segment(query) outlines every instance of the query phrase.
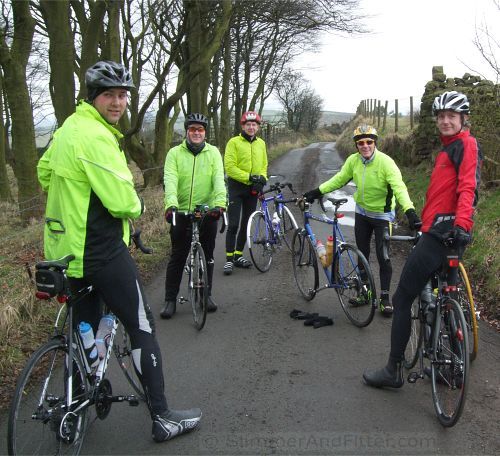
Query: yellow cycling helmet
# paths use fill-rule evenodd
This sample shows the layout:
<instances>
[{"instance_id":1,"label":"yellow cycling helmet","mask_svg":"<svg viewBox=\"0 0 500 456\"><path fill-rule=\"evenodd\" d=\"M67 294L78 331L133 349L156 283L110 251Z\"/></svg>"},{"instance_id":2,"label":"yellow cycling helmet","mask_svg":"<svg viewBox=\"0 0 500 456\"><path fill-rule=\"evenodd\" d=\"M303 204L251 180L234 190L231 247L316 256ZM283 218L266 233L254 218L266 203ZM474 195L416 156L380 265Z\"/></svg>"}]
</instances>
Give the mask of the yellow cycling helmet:
<instances>
[{"instance_id":1,"label":"yellow cycling helmet","mask_svg":"<svg viewBox=\"0 0 500 456\"><path fill-rule=\"evenodd\" d=\"M362 138L370 138L375 140L376 141L378 139L378 135L376 129L372 126L366 124L362 124L355 129L353 133L353 139L355 142Z\"/></svg>"}]
</instances>

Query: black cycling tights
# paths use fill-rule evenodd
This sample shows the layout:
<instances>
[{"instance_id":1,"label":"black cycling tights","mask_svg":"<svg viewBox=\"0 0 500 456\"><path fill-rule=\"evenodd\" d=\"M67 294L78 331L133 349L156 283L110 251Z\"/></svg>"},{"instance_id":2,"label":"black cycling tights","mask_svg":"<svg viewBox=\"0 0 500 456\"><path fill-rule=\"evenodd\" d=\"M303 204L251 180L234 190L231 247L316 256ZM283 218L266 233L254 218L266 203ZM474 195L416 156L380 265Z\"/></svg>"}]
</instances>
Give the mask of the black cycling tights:
<instances>
[{"instance_id":1,"label":"black cycling tights","mask_svg":"<svg viewBox=\"0 0 500 456\"><path fill-rule=\"evenodd\" d=\"M410 335L411 327L411 308L412 304L433 274L440 269L446 256L447 250L445 246L436 238L426 233L424 233L415 247L411 252L403 268L398 286L393 296L393 304L394 310L391 333L391 345L390 358L395 362L402 361Z\"/></svg>"},{"instance_id":2,"label":"black cycling tights","mask_svg":"<svg viewBox=\"0 0 500 456\"><path fill-rule=\"evenodd\" d=\"M366 258L368 261L370 254L370 244L373 231L375 234L375 243L377 259L379 264L380 283L381 291L389 292L392 275L392 265L390 260L385 260L383 254L383 240L384 228L389 227L389 222L386 220L377 219L369 217L356 213L355 216L355 237L357 246Z\"/></svg>"},{"instance_id":3,"label":"black cycling tights","mask_svg":"<svg viewBox=\"0 0 500 456\"><path fill-rule=\"evenodd\" d=\"M228 183L228 194L229 198L228 211L228 224L226 238L226 254L233 254L234 251L243 252L246 241L246 233L248 220L251 214L255 211L257 204L257 195L251 194L251 187L235 181L229 178Z\"/></svg>"},{"instance_id":4,"label":"black cycling tights","mask_svg":"<svg viewBox=\"0 0 500 456\"><path fill-rule=\"evenodd\" d=\"M160 414L167 410L167 403L164 393L164 383L161 353L155 335L154 320L149 306L147 302L135 263L125 245L123 251L100 270L93 274L80 279L71 278L70 283L73 291L87 285L93 285L94 291L82 301L75 306L75 324L81 321L90 322L96 332L100 316L100 298L102 298L110 310L118 317L130 336L134 363L139 378L144 388L151 414Z\"/></svg>"}]
</instances>

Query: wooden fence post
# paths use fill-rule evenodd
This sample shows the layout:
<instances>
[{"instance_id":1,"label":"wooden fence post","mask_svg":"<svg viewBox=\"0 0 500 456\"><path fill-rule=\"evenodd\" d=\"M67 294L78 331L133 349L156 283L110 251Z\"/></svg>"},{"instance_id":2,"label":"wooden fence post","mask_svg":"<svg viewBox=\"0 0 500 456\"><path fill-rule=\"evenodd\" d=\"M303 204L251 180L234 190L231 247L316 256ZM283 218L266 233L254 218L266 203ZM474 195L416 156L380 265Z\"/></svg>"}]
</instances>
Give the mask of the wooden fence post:
<instances>
[{"instance_id":1,"label":"wooden fence post","mask_svg":"<svg viewBox=\"0 0 500 456\"><path fill-rule=\"evenodd\" d=\"M381 109L381 100L378 100L377 113L377 128L380 128Z\"/></svg>"},{"instance_id":2,"label":"wooden fence post","mask_svg":"<svg viewBox=\"0 0 500 456\"><path fill-rule=\"evenodd\" d=\"M398 114L399 116L398 107L398 99L395 99L395 133L399 132L398 131Z\"/></svg>"},{"instance_id":3,"label":"wooden fence post","mask_svg":"<svg viewBox=\"0 0 500 456\"><path fill-rule=\"evenodd\" d=\"M385 130L386 126L386 121L388 109L388 100L386 100L385 103L384 111L383 122L383 130Z\"/></svg>"},{"instance_id":4,"label":"wooden fence post","mask_svg":"<svg viewBox=\"0 0 500 456\"><path fill-rule=\"evenodd\" d=\"M413 104L413 96L410 96L410 129L413 130L414 126L414 121Z\"/></svg>"}]
</instances>

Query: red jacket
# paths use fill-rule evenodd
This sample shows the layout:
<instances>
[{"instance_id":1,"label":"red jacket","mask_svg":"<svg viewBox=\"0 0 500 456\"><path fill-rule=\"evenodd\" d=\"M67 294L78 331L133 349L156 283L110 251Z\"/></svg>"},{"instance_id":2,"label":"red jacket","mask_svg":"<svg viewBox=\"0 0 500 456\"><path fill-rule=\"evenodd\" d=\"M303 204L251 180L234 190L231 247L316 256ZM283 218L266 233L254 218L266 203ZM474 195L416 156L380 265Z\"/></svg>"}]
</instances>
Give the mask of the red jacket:
<instances>
[{"instance_id":1,"label":"red jacket","mask_svg":"<svg viewBox=\"0 0 500 456\"><path fill-rule=\"evenodd\" d=\"M452 136L441 136L442 149L437 155L426 196L426 202L422 212L422 232L428 232L440 235L447 232L456 224L469 232L472 230L474 209L477 202L482 157L479 145L474 137L470 135L470 131L466 130Z\"/></svg>"}]
</instances>

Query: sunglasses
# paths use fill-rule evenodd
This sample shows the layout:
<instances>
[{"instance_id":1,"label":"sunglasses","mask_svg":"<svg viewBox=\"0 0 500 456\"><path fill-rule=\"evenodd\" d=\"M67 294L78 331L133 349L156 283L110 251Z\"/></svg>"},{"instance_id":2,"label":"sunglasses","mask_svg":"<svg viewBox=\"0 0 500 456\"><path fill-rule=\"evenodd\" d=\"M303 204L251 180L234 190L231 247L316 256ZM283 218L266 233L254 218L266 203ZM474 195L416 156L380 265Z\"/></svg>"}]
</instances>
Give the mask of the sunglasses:
<instances>
[{"instance_id":1,"label":"sunglasses","mask_svg":"<svg viewBox=\"0 0 500 456\"><path fill-rule=\"evenodd\" d=\"M369 139L365 140L360 140L356 141L356 143L358 146L371 145L375 142L373 141L375 140Z\"/></svg>"},{"instance_id":2,"label":"sunglasses","mask_svg":"<svg viewBox=\"0 0 500 456\"><path fill-rule=\"evenodd\" d=\"M205 132L205 128L203 127L199 127L189 126L187 130L189 131L187 132L193 133L197 132L201 133Z\"/></svg>"}]
</instances>

